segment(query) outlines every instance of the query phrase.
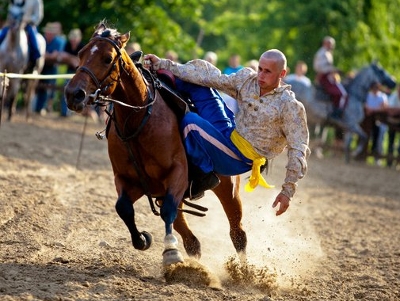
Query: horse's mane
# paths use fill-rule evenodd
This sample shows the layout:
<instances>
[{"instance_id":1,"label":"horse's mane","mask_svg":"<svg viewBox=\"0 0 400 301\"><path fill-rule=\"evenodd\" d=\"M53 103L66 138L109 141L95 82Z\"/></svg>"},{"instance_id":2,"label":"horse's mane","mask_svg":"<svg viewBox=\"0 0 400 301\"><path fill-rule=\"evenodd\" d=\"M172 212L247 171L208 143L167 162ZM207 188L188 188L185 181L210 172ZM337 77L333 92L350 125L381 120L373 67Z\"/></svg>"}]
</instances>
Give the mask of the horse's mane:
<instances>
[{"instance_id":1,"label":"horse's mane","mask_svg":"<svg viewBox=\"0 0 400 301\"><path fill-rule=\"evenodd\" d=\"M104 18L104 20L100 21L95 30L93 37L95 36L99 36L112 39L115 39L121 36L121 33L116 29L107 24L107 22Z\"/></svg>"}]
</instances>

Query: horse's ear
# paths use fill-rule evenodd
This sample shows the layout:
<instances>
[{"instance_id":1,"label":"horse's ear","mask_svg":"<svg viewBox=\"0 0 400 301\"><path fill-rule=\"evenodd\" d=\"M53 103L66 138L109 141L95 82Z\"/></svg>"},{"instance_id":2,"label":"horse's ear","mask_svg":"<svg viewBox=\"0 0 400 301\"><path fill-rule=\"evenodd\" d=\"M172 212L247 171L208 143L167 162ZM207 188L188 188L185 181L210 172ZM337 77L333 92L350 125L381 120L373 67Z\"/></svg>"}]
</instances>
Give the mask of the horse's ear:
<instances>
[{"instance_id":1,"label":"horse's ear","mask_svg":"<svg viewBox=\"0 0 400 301\"><path fill-rule=\"evenodd\" d=\"M97 26L97 27L93 35L91 36L93 37L99 35L107 28L105 24L105 20L102 20Z\"/></svg>"},{"instance_id":2,"label":"horse's ear","mask_svg":"<svg viewBox=\"0 0 400 301\"><path fill-rule=\"evenodd\" d=\"M121 43L124 48L125 46L129 40L130 38L130 32L128 32L126 33L121 35L120 40Z\"/></svg>"}]
</instances>

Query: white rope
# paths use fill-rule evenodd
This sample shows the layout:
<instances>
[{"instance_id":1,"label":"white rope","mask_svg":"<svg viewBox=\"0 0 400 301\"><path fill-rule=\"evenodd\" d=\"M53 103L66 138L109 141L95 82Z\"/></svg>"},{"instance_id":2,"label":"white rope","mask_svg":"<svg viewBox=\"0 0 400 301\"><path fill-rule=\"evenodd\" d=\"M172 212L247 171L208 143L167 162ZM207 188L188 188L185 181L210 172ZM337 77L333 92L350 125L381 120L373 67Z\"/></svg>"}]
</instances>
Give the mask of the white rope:
<instances>
[{"instance_id":1,"label":"white rope","mask_svg":"<svg viewBox=\"0 0 400 301\"><path fill-rule=\"evenodd\" d=\"M24 74L8 73L4 73L0 72L0 77L14 78L29 79L60 79L58 78L68 79L72 78L75 74L60 74L50 75L30 74Z\"/></svg>"}]
</instances>

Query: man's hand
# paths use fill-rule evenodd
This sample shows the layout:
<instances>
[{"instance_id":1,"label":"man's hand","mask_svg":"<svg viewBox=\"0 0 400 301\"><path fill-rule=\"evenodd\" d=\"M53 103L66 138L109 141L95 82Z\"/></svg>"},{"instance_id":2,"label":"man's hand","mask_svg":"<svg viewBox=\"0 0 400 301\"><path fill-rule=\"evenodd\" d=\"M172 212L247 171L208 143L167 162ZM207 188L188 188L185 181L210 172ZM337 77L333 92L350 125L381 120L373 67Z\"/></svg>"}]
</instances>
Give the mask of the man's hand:
<instances>
[{"instance_id":1,"label":"man's hand","mask_svg":"<svg viewBox=\"0 0 400 301\"><path fill-rule=\"evenodd\" d=\"M160 59L160 58L153 54L148 54L144 56L143 60L143 64L146 69L150 69L150 68L154 70L158 70L159 69L158 66L161 60Z\"/></svg>"},{"instance_id":2,"label":"man's hand","mask_svg":"<svg viewBox=\"0 0 400 301\"><path fill-rule=\"evenodd\" d=\"M284 193L279 193L274 202L272 206L272 208L274 208L279 204L280 204L279 208L276 212L276 216L278 216L284 213L288 208L290 204L290 198L283 194Z\"/></svg>"}]
</instances>

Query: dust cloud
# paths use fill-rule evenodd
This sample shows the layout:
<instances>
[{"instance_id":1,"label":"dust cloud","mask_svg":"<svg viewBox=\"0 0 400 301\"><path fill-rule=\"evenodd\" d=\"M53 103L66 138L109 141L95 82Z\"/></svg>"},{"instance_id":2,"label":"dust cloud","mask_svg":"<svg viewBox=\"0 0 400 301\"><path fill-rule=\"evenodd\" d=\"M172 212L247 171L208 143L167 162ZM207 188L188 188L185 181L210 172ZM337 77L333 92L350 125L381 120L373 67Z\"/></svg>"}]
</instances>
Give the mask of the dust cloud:
<instances>
[{"instance_id":1,"label":"dust cloud","mask_svg":"<svg viewBox=\"0 0 400 301\"><path fill-rule=\"evenodd\" d=\"M320 245L320 241L311 222L312 217L308 215L307 210L301 203L301 195L294 198L288 211L279 217L275 215L276 210L272 208L272 203L280 190L276 188L268 189L260 187L255 188L258 192L249 193L244 191L243 187L246 181L246 173L241 179L241 195L243 206L243 225L248 237L247 254L247 263L261 269L268 269L271 273L275 273L277 284L281 287L291 286L308 275L316 268L319 261L324 255ZM229 224L221 205L212 192L207 192L207 197L197 201L202 205L208 208L207 216L202 218L189 216L188 219L196 235L202 244L202 257L199 261L223 279L227 276L223 263L228 262L230 257L236 254L235 250L229 236ZM280 183L279 177L274 177L273 183Z\"/></svg>"}]
</instances>

